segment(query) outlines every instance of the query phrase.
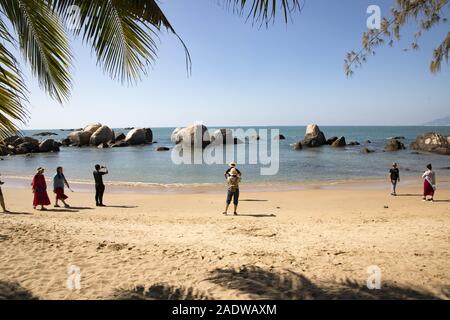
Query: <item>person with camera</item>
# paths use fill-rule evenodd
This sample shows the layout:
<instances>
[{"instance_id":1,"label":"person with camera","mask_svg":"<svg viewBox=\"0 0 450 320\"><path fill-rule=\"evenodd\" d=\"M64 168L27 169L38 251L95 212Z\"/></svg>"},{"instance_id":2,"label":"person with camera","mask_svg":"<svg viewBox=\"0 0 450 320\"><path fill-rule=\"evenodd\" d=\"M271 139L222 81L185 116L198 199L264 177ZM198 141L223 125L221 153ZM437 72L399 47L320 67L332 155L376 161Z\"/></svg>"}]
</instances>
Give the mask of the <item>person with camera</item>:
<instances>
[{"instance_id":1,"label":"person with camera","mask_svg":"<svg viewBox=\"0 0 450 320\"><path fill-rule=\"evenodd\" d=\"M95 166L95 170L93 173L94 178L95 182L95 187L96 191L95 196L96 206L104 207L103 201L103 197L105 189L105 186L103 182L103 175L108 174L108 170L105 166L101 166L98 164L96 165Z\"/></svg>"}]
</instances>

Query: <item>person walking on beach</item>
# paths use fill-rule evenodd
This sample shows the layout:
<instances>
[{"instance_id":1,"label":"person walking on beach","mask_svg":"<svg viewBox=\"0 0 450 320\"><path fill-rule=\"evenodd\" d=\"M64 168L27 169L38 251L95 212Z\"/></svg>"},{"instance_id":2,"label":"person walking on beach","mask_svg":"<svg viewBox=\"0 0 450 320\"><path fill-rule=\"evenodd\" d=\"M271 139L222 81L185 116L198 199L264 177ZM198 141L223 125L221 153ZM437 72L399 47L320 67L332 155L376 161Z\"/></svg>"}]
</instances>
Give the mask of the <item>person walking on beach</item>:
<instances>
[{"instance_id":1,"label":"person walking on beach","mask_svg":"<svg viewBox=\"0 0 450 320\"><path fill-rule=\"evenodd\" d=\"M241 173L236 167L236 161L235 163L234 161L229 164L229 167L224 174L226 179L231 175L229 174L231 170L231 169L235 168L239 176L240 177L241 177Z\"/></svg>"},{"instance_id":2,"label":"person walking on beach","mask_svg":"<svg viewBox=\"0 0 450 320\"><path fill-rule=\"evenodd\" d=\"M33 205L34 210L39 204L41 207L40 211L44 211L48 210L44 207L51 204L47 193L47 187L44 175L43 174L45 169L41 167L39 167L34 177L31 186L32 184L32 189L34 194Z\"/></svg>"},{"instance_id":3,"label":"person walking on beach","mask_svg":"<svg viewBox=\"0 0 450 320\"><path fill-rule=\"evenodd\" d=\"M228 173L227 182L228 189L227 193L226 206L225 210L222 214L227 215L228 209L231 202L233 199L234 209L234 215L237 215L237 211L239 196L239 184L241 180L241 178L239 174L237 169L233 167Z\"/></svg>"},{"instance_id":4,"label":"person walking on beach","mask_svg":"<svg viewBox=\"0 0 450 320\"><path fill-rule=\"evenodd\" d=\"M390 170L390 179L392 186L392 190L391 194L392 196L396 196L397 195L396 192L397 183L400 182L400 178L399 171L397 163L393 163L392 167Z\"/></svg>"},{"instance_id":5,"label":"person walking on beach","mask_svg":"<svg viewBox=\"0 0 450 320\"><path fill-rule=\"evenodd\" d=\"M5 183L4 182L0 180L0 205L3 211L3 213L9 213L9 212L6 208L3 195L1 186Z\"/></svg>"},{"instance_id":6,"label":"person walking on beach","mask_svg":"<svg viewBox=\"0 0 450 320\"><path fill-rule=\"evenodd\" d=\"M101 166L98 164L96 165L95 166L95 170L93 173L94 178L95 182L95 186L96 192L95 196L96 206L104 207L103 200L103 195L105 190L105 186L103 182L103 175L108 174L108 170L105 166Z\"/></svg>"},{"instance_id":7,"label":"person walking on beach","mask_svg":"<svg viewBox=\"0 0 450 320\"><path fill-rule=\"evenodd\" d=\"M58 203L60 199L64 205L65 209L71 207L65 201L68 197L68 196L64 194L64 187L66 186L70 189L69 183L67 181L63 173L63 167L57 167L56 173L53 179L53 184L55 196L55 203L54 207L60 207Z\"/></svg>"},{"instance_id":8,"label":"person walking on beach","mask_svg":"<svg viewBox=\"0 0 450 320\"><path fill-rule=\"evenodd\" d=\"M427 169L422 176L424 180L424 184L423 201L428 201L426 200L433 202L433 199L436 188L436 182L435 173L432 169L432 165L428 164L426 167ZM429 199L427 198L430 197Z\"/></svg>"}]
</instances>

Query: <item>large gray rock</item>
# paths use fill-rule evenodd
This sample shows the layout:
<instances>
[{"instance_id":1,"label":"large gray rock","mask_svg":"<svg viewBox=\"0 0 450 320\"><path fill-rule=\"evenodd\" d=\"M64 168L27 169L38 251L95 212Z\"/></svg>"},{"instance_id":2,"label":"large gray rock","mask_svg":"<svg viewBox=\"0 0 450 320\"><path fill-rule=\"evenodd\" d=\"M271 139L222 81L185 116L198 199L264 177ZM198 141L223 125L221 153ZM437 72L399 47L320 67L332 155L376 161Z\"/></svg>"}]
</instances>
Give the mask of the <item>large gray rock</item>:
<instances>
[{"instance_id":1,"label":"large gray rock","mask_svg":"<svg viewBox=\"0 0 450 320\"><path fill-rule=\"evenodd\" d=\"M415 150L430 152L445 155L450 155L450 137L446 137L441 134L434 132L430 132L417 136L416 140L411 144L411 148Z\"/></svg>"},{"instance_id":2,"label":"large gray rock","mask_svg":"<svg viewBox=\"0 0 450 320\"><path fill-rule=\"evenodd\" d=\"M210 138L207 127L199 124L200 125L192 125L185 128L178 128L174 130L171 136L171 141L177 144L181 144L184 147L189 147L204 148L210 144Z\"/></svg>"},{"instance_id":3,"label":"large gray rock","mask_svg":"<svg viewBox=\"0 0 450 320\"><path fill-rule=\"evenodd\" d=\"M341 137L337 139L330 145L333 147L344 147L346 146L346 142L345 137Z\"/></svg>"},{"instance_id":4,"label":"large gray rock","mask_svg":"<svg viewBox=\"0 0 450 320\"><path fill-rule=\"evenodd\" d=\"M105 144L109 141L114 140L114 133L112 129L105 125L104 125L99 128L91 135L90 140L90 145L97 146L101 144Z\"/></svg>"},{"instance_id":5,"label":"large gray rock","mask_svg":"<svg viewBox=\"0 0 450 320\"><path fill-rule=\"evenodd\" d=\"M306 130L305 137L301 143L305 146L312 147L318 147L323 145L327 143L325 136L321 130L320 132L320 129L318 125L314 124L311 124L307 126Z\"/></svg>"},{"instance_id":6,"label":"large gray rock","mask_svg":"<svg viewBox=\"0 0 450 320\"><path fill-rule=\"evenodd\" d=\"M338 137L336 136L334 136L332 137L328 139L327 138L326 144L331 145L337 140L338 140Z\"/></svg>"},{"instance_id":7,"label":"large gray rock","mask_svg":"<svg viewBox=\"0 0 450 320\"><path fill-rule=\"evenodd\" d=\"M70 139L71 145L78 146L84 146L89 145L92 134L90 131L73 131L75 132L71 132L68 136L69 141Z\"/></svg>"},{"instance_id":8,"label":"large gray rock","mask_svg":"<svg viewBox=\"0 0 450 320\"><path fill-rule=\"evenodd\" d=\"M211 143L222 144L228 144L226 143L233 144L234 142L233 131L230 129L225 128L221 128L213 132L213 133L210 138Z\"/></svg>"},{"instance_id":9,"label":"large gray rock","mask_svg":"<svg viewBox=\"0 0 450 320\"><path fill-rule=\"evenodd\" d=\"M83 130L83 131L90 132L92 134L93 134L103 125L100 123L93 123L95 124L90 124L86 126Z\"/></svg>"},{"instance_id":10,"label":"large gray rock","mask_svg":"<svg viewBox=\"0 0 450 320\"><path fill-rule=\"evenodd\" d=\"M403 143L397 140L393 139L386 141L386 143L384 149L386 151L390 151L388 152L402 150L406 149Z\"/></svg>"},{"instance_id":11,"label":"large gray rock","mask_svg":"<svg viewBox=\"0 0 450 320\"><path fill-rule=\"evenodd\" d=\"M294 150L302 150L303 148L302 143L300 142L298 142L292 145L292 146Z\"/></svg>"},{"instance_id":12,"label":"large gray rock","mask_svg":"<svg viewBox=\"0 0 450 320\"><path fill-rule=\"evenodd\" d=\"M124 141L130 145L138 145L151 143L153 140L153 134L151 129L149 128L136 128L130 131L127 134Z\"/></svg>"},{"instance_id":13,"label":"large gray rock","mask_svg":"<svg viewBox=\"0 0 450 320\"><path fill-rule=\"evenodd\" d=\"M39 152L56 152L60 151L58 143L55 140L51 139L47 139L40 143L39 148Z\"/></svg>"}]
</instances>

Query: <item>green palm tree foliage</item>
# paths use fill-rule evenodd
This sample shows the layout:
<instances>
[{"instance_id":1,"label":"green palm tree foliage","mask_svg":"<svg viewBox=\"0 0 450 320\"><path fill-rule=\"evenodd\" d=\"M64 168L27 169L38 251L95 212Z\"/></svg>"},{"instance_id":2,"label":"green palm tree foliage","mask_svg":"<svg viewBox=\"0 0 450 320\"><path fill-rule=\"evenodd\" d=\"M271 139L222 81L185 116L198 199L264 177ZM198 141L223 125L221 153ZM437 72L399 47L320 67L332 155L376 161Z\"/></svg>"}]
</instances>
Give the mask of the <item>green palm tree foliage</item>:
<instances>
[{"instance_id":1,"label":"green palm tree foliage","mask_svg":"<svg viewBox=\"0 0 450 320\"><path fill-rule=\"evenodd\" d=\"M148 67L157 59L157 43L159 34L164 31L168 32L178 37L185 51L187 72L190 73L191 61L187 48L167 18L156 0L0 0L0 139L18 131L18 124L26 122L27 116L28 90L21 71L21 63L25 62L30 68L33 76L37 78L41 88L58 102L63 103L69 99L72 85L71 71L73 56L69 41L69 34L81 38L86 45L90 46L95 54L98 65L112 78L124 83L134 83L147 73ZM210 0L216 1L256 22L267 24L275 19L276 7L281 8L286 22L291 13L300 8L300 0ZM23 59L16 58L14 53L21 52Z\"/></svg>"}]
</instances>

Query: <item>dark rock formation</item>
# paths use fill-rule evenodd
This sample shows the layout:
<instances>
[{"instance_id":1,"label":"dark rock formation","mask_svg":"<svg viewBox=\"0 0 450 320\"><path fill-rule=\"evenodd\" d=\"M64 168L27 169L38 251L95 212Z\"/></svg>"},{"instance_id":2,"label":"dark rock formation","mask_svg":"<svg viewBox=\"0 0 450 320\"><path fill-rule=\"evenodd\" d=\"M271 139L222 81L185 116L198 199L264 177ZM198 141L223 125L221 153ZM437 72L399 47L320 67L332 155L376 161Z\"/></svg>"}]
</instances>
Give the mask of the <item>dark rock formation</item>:
<instances>
[{"instance_id":1,"label":"dark rock formation","mask_svg":"<svg viewBox=\"0 0 450 320\"><path fill-rule=\"evenodd\" d=\"M337 140L338 140L338 137L336 136L334 136L332 137L328 139L327 138L326 144L331 145Z\"/></svg>"},{"instance_id":2,"label":"dark rock formation","mask_svg":"<svg viewBox=\"0 0 450 320\"><path fill-rule=\"evenodd\" d=\"M396 151L406 149L403 143L397 140L393 139L389 140L388 140L385 145L384 150L387 151L391 152L392 151Z\"/></svg>"},{"instance_id":3,"label":"dark rock formation","mask_svg":"<svg viewBox=\"0 0 450 320\"><path fill-rule=\"evenodd\" d=\"M375 151L368 148L362 148L361 151L361 153L365 154L374 153Z\"/></svg>"},{"instance_id":4,"label":"dark rock formation","mask_svg":"<svg viewBox=\"0 0 450 320\"><path fill-rule=\"evenodd\" d=\"M167 147L159 147L155 150L158 151L168 151L171 149Z\"/></svg>"},{"instance_id":5,"label":"dark rock formation","mask_svg":"<svg viewBox=\"0 0 450 320\"><path fill-rule=\"evenodd\" d=\"M441 134L434 132L430 132L417 136L416 140L410 145L413 150L423 151L440 154L445 155L450 155L450 136L446 137Z\"/></svg>"},{"instance_id":6,"label":"dark rock formation","mask_svg":"<svg viewBox=\"0 0 450 320\"><path fill-rule=\"evenodd\" d=\"M302 150L303 148L303 146L301 142L298 142L292 145L294 150Z\"/></svg>"},{"instance_id":7,"label":"dark rock formation","mask_svg":"<svg viewBox=\"0 0 450 320\"><path fill-rule=\"evenodd\" d=\"M339 138L333 142L331 146L334 147L344 147L346 146L346 142L345 137L341 137Z\"/></svg>"},{"instance_id":8,"label":"dark rock formation","mask_svg":"<svg viewBox=\"0 0 450 320\"><path fill-rule=\"evenodd\" d=\"M311 124L307 126L306 130L305 137L301 143L303 145L310 147L318 147L323 145L326 144L326 139L324 134L323 133L316 124Z\"/></svg>"}]
</instances>

